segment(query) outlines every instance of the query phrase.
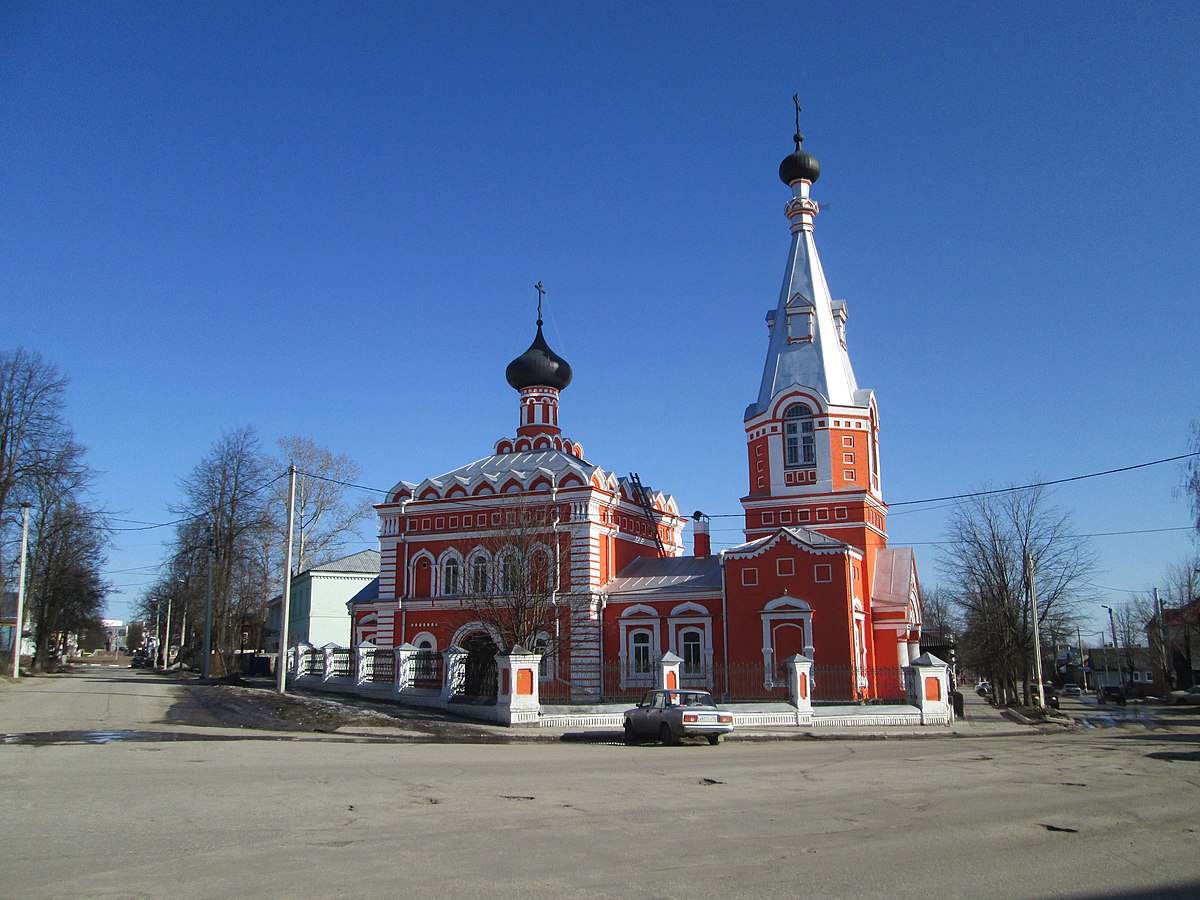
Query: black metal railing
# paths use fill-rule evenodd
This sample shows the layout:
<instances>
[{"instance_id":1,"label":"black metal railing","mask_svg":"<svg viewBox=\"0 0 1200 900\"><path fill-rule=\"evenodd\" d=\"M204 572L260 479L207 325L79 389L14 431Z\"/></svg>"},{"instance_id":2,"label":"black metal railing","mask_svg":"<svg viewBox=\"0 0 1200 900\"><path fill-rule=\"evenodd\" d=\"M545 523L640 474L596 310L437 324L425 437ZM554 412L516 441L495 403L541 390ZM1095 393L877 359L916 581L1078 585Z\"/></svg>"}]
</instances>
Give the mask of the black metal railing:
<instances>
[{"instance_id":1,"label":"black metal railing","mask_svg":"<svg viewBox=\"0 0 1200 900\"><path fill-rule=\"evenodd\" d=\"M414 687L425 688L438 688L442 685L443 665L443 660L440 655L431 651L420 651L413 655L411 662L411 680Z\"/></svg>"},{"instance_id":2,"label":"black metal railing","mask_svg":"<svg viewBox=\"0 0 1200 900\"><path fill-rule=\"evenodd\" d=\"M329 675L333 677L348 677L353 675L353 651L348 648L340 648L332 651L331 656L331 667Z\"/></svg>"}]
</instances>

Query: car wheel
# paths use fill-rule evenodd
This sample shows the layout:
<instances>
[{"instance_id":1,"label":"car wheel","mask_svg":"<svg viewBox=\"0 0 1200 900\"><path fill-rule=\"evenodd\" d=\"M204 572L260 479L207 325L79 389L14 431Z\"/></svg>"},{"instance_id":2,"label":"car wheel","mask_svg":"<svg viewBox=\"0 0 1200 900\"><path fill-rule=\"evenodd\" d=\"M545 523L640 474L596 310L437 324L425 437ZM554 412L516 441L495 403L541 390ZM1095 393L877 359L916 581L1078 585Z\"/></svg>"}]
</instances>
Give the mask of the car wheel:
<instances>
[{"instance_id":1,"label":"car wheel","mask_svg":"<svg viewBox=\"0 0 1200 900\"><path fill-rule=\"evenodd\" d=\"M637 743L637 736L630 721L626 720L624 724L624 740L627 745L632 745Z\"/></svg>"},{"instance_id":2,"label":"car wheel","mask_svg":"<svg viewBox=\"0 0 1200 900\"><path fill-rule=\"evenodd\" d=\"M660 726L659 732L660 740L663 746L670 746L675 744L675 739L668 724L662 723Z\"/></svg>"},{"instance_id":3,"label":"car wheel","mask_svg":"<svg viewBox=\"0 0 1200 900\"><path fill-rule=\"evenodd\" d=\"M717 746L721 740L721 735L714 734L707 736L708 743L713 746Z\"/></svg>"}]
</instances>

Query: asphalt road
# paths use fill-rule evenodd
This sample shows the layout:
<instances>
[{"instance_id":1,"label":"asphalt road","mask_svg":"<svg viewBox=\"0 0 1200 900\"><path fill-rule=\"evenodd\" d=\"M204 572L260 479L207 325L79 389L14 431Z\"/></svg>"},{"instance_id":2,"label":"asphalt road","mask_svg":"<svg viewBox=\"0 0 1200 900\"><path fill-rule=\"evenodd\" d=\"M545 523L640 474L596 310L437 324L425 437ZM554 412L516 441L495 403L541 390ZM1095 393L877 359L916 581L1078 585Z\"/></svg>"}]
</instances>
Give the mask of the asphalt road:
<instances>
[{"instance_id":1,"label":"asphalt road","mask_svg":"<svg viewBox=\"0 0 1200 900\"><path fill-rule=\"evenodd\" d=\"M1200 709L1164 710L1151 727L1135 721L1053 735L880 741L747 741L673 747L544 742L490 745L363 741L356 737L164 725L182 690L151 678L113 682L95 674L0 686L0 733L55 733L59 739L25 744L15 737L0 748L0 897L410 896L419 892L460 896L589 897L776 896L865 897L1194 897L1200 894L1200 863L1195 852L1200 804ZM92 743L80 731L117 731L110 742ZM122 740L125 730L142 731L145 740Z\"/></svg>"}]
</instances>

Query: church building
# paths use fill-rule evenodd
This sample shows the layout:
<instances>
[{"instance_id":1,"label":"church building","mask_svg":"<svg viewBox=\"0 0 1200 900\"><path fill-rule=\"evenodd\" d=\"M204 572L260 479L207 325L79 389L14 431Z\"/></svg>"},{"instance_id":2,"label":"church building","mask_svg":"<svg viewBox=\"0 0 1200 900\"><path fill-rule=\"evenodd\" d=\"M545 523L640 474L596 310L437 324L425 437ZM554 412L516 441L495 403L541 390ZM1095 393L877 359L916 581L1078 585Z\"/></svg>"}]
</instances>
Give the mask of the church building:
<instances>
[{"instance_id":1,"label":"church building","mask_svg":"<svg viewBox=\"0 0 1200 900\"><path fill-rule=\"evenodd\" d=\"M778 173L793 195L785 207L792 238L778 303L767 313L768 345L757 392L744 414L749 484L742 499L745 542L713 554L706 517L692 516L693 547L684 552L685 517L671 495L593 463L559 423L559 397L572 381L572 367L549 347L542 333L541 303L533 342L505 371L518 396L516 433L496 440L491 455L419 482L399 481L379 506L381 570L377 589L352 601L352 643L387 648L409 645L423 654L430 689L439 687L439 653L453 647L468 654L463 694L485 699L496 691L494 656L519 644L542 655L539 689L543 701L594 702L635 698L654 683L660 661L669 653L679 658L682 687L703 687L722 700L787 699L786 661L799 654L811 660L815 700L893 699L904 695L900 669L919 654L921 607L913 550L888 547L881 485L879 416L875 393L857 384L848 352L846 303L832 299L812 235L818 206L809 193L821 170L798 134Z\"/></svg>"}]
</instances>

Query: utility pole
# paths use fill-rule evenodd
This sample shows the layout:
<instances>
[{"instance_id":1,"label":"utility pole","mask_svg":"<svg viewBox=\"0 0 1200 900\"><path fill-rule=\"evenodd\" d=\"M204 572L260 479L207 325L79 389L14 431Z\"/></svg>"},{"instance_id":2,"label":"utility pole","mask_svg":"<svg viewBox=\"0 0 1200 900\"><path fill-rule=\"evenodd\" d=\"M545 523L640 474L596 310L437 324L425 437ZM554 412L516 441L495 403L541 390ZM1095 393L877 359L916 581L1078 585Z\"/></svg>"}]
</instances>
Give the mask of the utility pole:
<instances>
[{"instance_id":1,"label":"utility pole","mask_svg":"<svg viewBox=\"0 0 1200 900\"><path fill-rule=\"evenodd\" d=\"M280 694L286 693L287 645L290 620L290 601L292 574L292 562L297 470L294 465L289 465L289 484L287 517L286 554L283 592L281 602L281 622L276 665L277 673L277 689Z\"/></svg>"},{"instance_id":2,"label":"utility pole","mask_svg":"<svg viewBox=\"0 0 1200 900\"><path fill-rule=\"evenodd\" d=\"M215 539L210 529L207 539L208 558L207 563L207 577L204 632L203 639L203 651L202 674L204 679L209 679L211 675L211 646L213 591L213 576L215 552Z\"/></svg>"},{"instance_id":3,"label":"utility pole","mask_svg":"<svg viewBox=\"0 0 1200 900\"><path fill-rule=\"evenodd\" d=\"M23 633L25 588L26 578L28 547L28 528L31 503L26 501L22 503L23 516L19 576L13 640L12 663L12 676L15 679L20 677L19 667L21 646Z\"/></svg>"},{"instance_id":4,"label":"utility pole","mask_svg":"<svg viewBox=\"0 0 1200 900\"><path fill-rule=\"evenodd\" d=\"M1107 610L1110 621L1110 627L1113 637L1113 644L1114 654L1116 655L1118 664L1118 674L1121 682L1121 686L1124 687L1124 678L1121 672L1119 646L1115 624L1113 609L1109 606L1101 604L1101 606Z\"/></svg>"},{"instance_id":5,"label":"utility pole","mask_svg":"<svg viewBox=\"0 0 1200 900\"><path fill-rule=\"evenodd\" d=\"M1171 675L1167 646L1163 607L1158 588L1153 589L1160 645L1160 661L1163 678L1163 690L1172 686L1173 682Z\"/></svg>"},{"instance_id":6,"label":"utility pole","mask_svg":"<svg viewBox=\"0 0 1200 900\"><path fill-rule=\"evenodd\" d=\"M152 668L158 668L158 655L162 645L161 637L162 611L162 602L161 598L150 598L155 620L155 644L154 655L150 664Z\"/></svg>"},{"instance_id":7,"label":"utility pole","mask_svg":"<svg viewBox=\"0 0 1200 900\"><path fill-rule=\"evenodd\" d=\"M164 671L168 668L169 664L170 630L171 624L171 613L172 597L167 597L167 608L166 623L163 647L163 664L162 666Z\"/></svg>"},{"instance_id":8,"label":"utility pole","mask_svg":"<svg viewBox=\"0 0 1200 900\"><path fill-rule=\"evenodd\" d=\"M1035 571L1031 556L1026 552L1025 559L1025 565L1027 584L1031 610L1035 660L1035 671L1037 683L1037 703L1039 708L1045 709L1045 702L1038 617L1035 582Z\"/></svg>"}]
</instances>

